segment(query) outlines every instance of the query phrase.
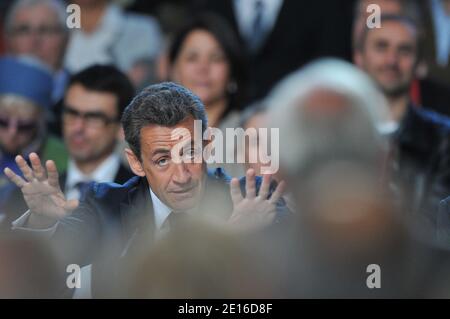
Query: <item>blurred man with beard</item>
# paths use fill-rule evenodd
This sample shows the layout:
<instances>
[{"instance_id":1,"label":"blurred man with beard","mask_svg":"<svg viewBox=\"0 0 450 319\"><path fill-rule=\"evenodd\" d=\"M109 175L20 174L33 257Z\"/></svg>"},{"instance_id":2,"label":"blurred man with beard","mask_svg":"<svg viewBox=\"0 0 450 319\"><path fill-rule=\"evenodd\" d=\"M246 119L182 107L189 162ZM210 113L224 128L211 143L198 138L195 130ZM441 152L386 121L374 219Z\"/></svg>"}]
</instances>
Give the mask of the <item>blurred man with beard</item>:
<instances>
[{"instance_id":1,"label":"blurred man with beard","mask_svg":"<svg viewBox=\"0 0 450 319\"><path fill-rule=\"evenodd\" d=\"M421 230L432 230L436 223L436 217L439 201L447 196L450 191L450 119L414 104L411 100L409 90L415 74L420 55L420 47L418 29L414 22L406 17L394 15L381 16L381 28L370 29L365 27L354 52L355 63L371 77L381 90L388 101L392 124L388 133L392 134L393 178L393 186L398 192L399 198L403 197L404 210L411 216L418 216L418 223Z\"/></svg>"},{"instance_id":2,"label":"blurred man with beard","mask_svg":"<svg viewBox=\"0 0 450 319\"><path fill-rule=\"evenodd\" d=\"M383 176L388 148L387 137L382 133L389 116L388 104L367 75L348 63L336 60L322 60L311 64L292 74L278 85L266 100L272 127L280 127L280 160L281 174L291 188L295 199L297 210L290 224L291 229L280 233L278 238L261 239L267 253L267 266L276 263L272 277L281 274L283 297L294 298L393 298L448 297L449 259L448 251L437 248L418 237L411 231L412 219L395 206ZM372 267L378 268L380 281L376 284L375 273ZM277 271L276 265L283 266Z\"/></svg>"}]
</instances>

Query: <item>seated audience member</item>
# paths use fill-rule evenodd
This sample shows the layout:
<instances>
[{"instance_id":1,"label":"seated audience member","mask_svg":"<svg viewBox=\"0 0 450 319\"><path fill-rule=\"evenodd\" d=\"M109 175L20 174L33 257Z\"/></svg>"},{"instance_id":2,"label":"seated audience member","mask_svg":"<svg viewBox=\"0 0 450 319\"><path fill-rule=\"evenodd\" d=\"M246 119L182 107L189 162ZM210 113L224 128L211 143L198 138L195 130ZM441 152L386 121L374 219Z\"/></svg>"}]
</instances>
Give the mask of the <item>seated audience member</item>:
<instances>
[{"instance_id":1,"label":"seated audience member","mask_svg":"<svg viewBox=\"0 0 450 319\"><path fill-rule=\"evenodd\" d=\"M373 10L368 11L369 5L379 5L382 15L399 15L406 16L416 21L420 31L418 38L419 45L417 66L415 69L415 75L410 87L410 96L412 101L418 106L424 105L428 108L450 117L450 82L435 76L429 70L435 58L430 55L430 48L433 48L433 44L426 43L433 39L433 35L427 35L429 32L430 23L426 8L430 1L389 0L361 0L356 2L353 27L353 46L355 47L360 42L360 38L364 33L365 24L370 15Z\"/></svg>"},{"instance_id":2,"label":"seated audience member","mask_svg":"<svg viewBox=\"0 0 450 319\"><path fill-rule=\"evenodd\" d=\"M314 1L280 0L244 0L240 1L216 0L214 1L199 1L198 10L204 10L211 11L225 18L239 37L241 50L244 54L246 59L245 67L248 71L248 99L245 104L254 102L265 97L275 84L285 76L314 59L326 56L333 56L347 59L351 58L351 12L353 0L341 1L328 0Z\"/></svg>"},{"instance_id":3,"label":"seated audience member","mask_svg":"<svg viewBox=\"0 0 450 319\"><path fill-rule=\"evenodd\" d=\"M294 298L376 298L437 297L448 296L450 258L448 252L434 247L412 236L409 230L411 218L397 211L384 181L380 178L384 173L384 163L387 153L387 138L380 131L388 119L389 109L387 102L368 76L349 63L336 60L322 60L311 64L288 77L279 84L264 102L268 107L268 116L271 120L271 126L280 128L280 163L283 175L294 194L297 210L290 223L291 229L285 230L277 237L263 239L261 243L266 249L268 257L286 266L284 272L283 297ZM373 279L374 268L381 271L381 284Z\"/></svg>"},{"instance_id":4,"label":"seated audience member","mask_svg":"<svg viewBox=\"0 0 450 319\"><path fill-rule=\"evenodd\" d=\"M81 9L81 29L72 29L65 58L64 65L71 73L75 73L94 64L113 64L128 75L136 87L141 87L149 75L147 73L160 51L162 37L158 21L150 16L146 16L133 13L127 13L111 0L75 0L71 2L79 5Z\"/></svg>"},{"instance_id":5,"label":"seated audience member","mask_svg":"<svg viewBox=\"0 0 450 319\"><path fill-rule=\"evenodd\" d=\"M239 122L239 111L241 107L242 97L245 91L244 84L243 63L238 42L234 33L221 17L210 14L204 14L192 19L175 35L168 52L169 68L169 76L171 80L180 84L193 91L205 105L209 126L221 129L225 137L225 128L235 128ZM244 171L242 165L238 164L223 165L218 163L210 167L223 166L230 176L241 176ZM224 154L230 153L234 154L236 148L224 146Z\"/></svg>"},{"instance_id":6,"label":"seated audience member","mask_svg":"<svg viewBox=\"0 0 450 319\"><path fill-rule=\"evenodd\" d=\"M62 65L69 33L66 23L67 16L65 7L61 1L49 0L16 0L11 5L5 19L5 41L6 53L10 55L28 55L36 57L51 68L53 74L54 86L52 93L52 102L57 103L63 96L65 90L69 75Z\"/></svg>"},{"instance_id":7,"label":"seated audience member","mask_svg":"<svg viewBox=\"0 0 450 319\"><path fill-rule=\"evenodd\" d=\"M17 233L29 232L36 228L45 229L41 233L47 235L63 260L84 266L92 263L92 292L94 296L110 296L122 292L115 289L118 283L109 279L120 277L120 262L134 257L135 249L144 243L149 248L157 236L167 230L172 231L181 220L193 216L208 216L240 230L251 232L272 227L276 228L289 216L281 197L286 184L271 185L271 176L255 177L254 171L249 170L244 178L230 180L219 168L208 173L201 149L208 144L206 140L200 145L195 145L190 138L173 133L189 131L194 137L194 120L201 120L203 134L207 128L207 119L205 109L199 98L182 86L172 83L163 83L150 86L137 95L124 111L122 122L126 139L130 147L125 150L130 166L135 176L122 185L107 183L94 184L89 188L80 202L68 200L59 187L57 171L52 161L46 162L44 170L38 156L31 156L31 168L21 156L16 159L24 174L23 178L7 168L4 173L21 189L30 211L14 222L13 227Z\"/></svg>"},{"instance_id":8,"label":"seated audience member","mask_svg":"<svg viewBox=\"0 0 450 319\"><path fill-rule=\"evenodd\" d=\"M377 29L370 29L366 28L354 53L355 63L373 79L388 100L390 115L393 125L392 137L393 177L393 184L405 205L404 209L410 216L423 217L419 223L421 228L432 230L428 226L434 227L436 222L436 214L439 201L450 192L449 164L450 144L450 119L428 110L416 107L410 98L409 89L414 76L418 61L418 31L414 23L409 19L402 16L381 16L382 27Z\"/></svg>"},{"instance_id":9,"label":"seated audience member","mask_svg":"<svg viewBox=\"0 0 450 319\"><path fill-rule=\"evenodd\" d=\"M71 77L64 99L62 115L62 127L64 142L68 152L67 170L63 170L59 178L59 183L68 199L79 199L84 190L89 182L110 182L123 183L133 176L129 169L121 163L121 156L115 152L117 142L121 139L121 131L120 118L123 110L130 101L134 93L132 85L125 75L113 66L105 66L95 65ZM18 217L26 211L27 207L20 190L16 188L11 194L5 206L5 211L10 222Z\"/></svg>"},{"instance_id":10,"label":"seated audience member","mask_svg":"<svg viewBox=\"0 0 450 319\"><path fill-rule=\"evenodd\" d=\"M4 214L5 202L15 188L3 174L3 168L8 167L17 174L21 174L19 168L15 162L15 158L18 154L27 159L31 152L37 152L43 160L53 159L59 170L65 170L67 163L67 155L64 145L57 139L47 134L46 123L48 109L51 104L52 76L47 70L36 61L30 58L24 58L18 59L6 57L0 59L0 156L2 172L0 179L1 183L0 190L0 214Z\"/></svg>"}]
</instances>

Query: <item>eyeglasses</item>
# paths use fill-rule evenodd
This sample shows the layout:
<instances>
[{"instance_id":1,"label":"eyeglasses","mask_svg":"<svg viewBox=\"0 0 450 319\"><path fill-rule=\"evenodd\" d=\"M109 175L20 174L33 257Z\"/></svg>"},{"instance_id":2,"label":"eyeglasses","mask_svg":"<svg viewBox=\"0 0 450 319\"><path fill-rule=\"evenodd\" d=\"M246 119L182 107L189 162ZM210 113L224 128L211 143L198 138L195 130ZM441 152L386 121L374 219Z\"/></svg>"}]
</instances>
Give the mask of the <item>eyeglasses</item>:
<instances>
[{"instance_id":1,"label":"eyeglasses","mask_svg":"<svg viewBox=\"0 0 450 319\"><path fill-rule=\"evenodd\" d=\"M0 118L0 129L7 129L11 127L15 127L19 133L27 134L31 133L36 129L38 125L35 121L21 121L16 119L6 118Z\"/></svg>"},{"instance_id":2,"label":"eyeglasses","mask_svg":"<svg viewBox=\"0 0 450 319\"><path fill-rule=\"evenodd\" d=\"M61 33L62 29L60 26L53 25L42 25L37 27L33 27L30 25L22 24L24 25L19 25L12 28L11 33L14 36L27 36L33 34L31 33L35 33L41 36L51 36L56 35Z\"/></svg>"},{"instance_id":3,"label":"eyeglasses","mask_svg":"<svg viewBox=\"0 0 450 319\"><path fill-rule=\"evenodd\" d=\"M71 124L75 122L79 118L83 119L86 124L91 127L95 127L97 128L106 126L110 124L119 122L119 118L110 118L105 114L101 112L80 112L68 106L63 106L63 120L67 124Z\"/></svg>"}]
</instances>

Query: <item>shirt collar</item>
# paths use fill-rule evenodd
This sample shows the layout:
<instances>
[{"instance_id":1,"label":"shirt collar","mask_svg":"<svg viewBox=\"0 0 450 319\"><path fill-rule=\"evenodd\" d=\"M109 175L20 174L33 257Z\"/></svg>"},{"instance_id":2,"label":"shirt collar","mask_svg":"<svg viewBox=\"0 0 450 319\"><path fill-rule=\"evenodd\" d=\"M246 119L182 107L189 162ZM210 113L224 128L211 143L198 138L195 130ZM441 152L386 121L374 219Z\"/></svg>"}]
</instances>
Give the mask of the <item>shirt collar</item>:
<instances>
[{"instance_id":1,"label":"shirt collar","mask_svg":"<svg viewBox=\"0 0 450 319\"><path fill-rule=\"evenodd\" d=\"M66 185L68 189L75 187L76 184L80 182L92 181L101 182L113 182L114 180L120 165L120 158L117 154L113 153L100 164L91 174L87 175L80 171L73 160L74 159L70 159L68 164Z\"/></svg>"},{"instance_id":2,"label":"shirt collar","mask_svg":"<svg viewBox=\"0 0 450 319\"><path fill-rule=\"evenodd\" d=\"M161 201L151 189L149 186L149 189L153 205L155 220L155 225L157 229L161 229L162 226L164 222L170 214L171 213L171 209Z\"/></svg>"}]
</instances>

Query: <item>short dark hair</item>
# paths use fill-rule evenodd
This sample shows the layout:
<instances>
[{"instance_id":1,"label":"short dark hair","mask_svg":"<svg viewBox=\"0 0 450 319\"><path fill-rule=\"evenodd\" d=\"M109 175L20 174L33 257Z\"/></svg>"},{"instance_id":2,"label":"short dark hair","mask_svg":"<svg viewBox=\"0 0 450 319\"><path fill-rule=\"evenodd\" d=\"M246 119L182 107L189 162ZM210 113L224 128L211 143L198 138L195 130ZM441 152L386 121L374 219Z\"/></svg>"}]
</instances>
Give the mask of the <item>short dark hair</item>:
<instances>
[{"instance_id":1,"label":"short dark hair","mask_svg":"<svg viewBox=\"0 0 450 319\"><path fill-rule=\"evenodd\" d=\"M212 12L204 12L195 15L184 24L175 34L168 50L168 58L171 65L175 63L181 51L184 42L191 32L198 30L204 30L211 34L219 44L224 52L227 60L230 66L230 79L235 82L237 88L232 92L227 92L229 100L227 112L231 109L238 109L242 108L242 103L246 97L246 89L245 85L247 77L245 66L244 57L239 40L235 32L224 18Z\"/></svg>"},{"instance_id":2,"label":"short dark hair","mask_svg":"<svg viewBox=\"0 0 450 319\"><path fill-rule=\"evenodd\" d=\"M118 118L120 118L126 106L129 104L135 93L133 86L127 76L113 65L98 65L98 64L89 67L75 74L70 78L68 86L69 87L75 84L80 84L85 88L92 91L96 91L106 93L111 93L117 97L117 108Z\"/></svg>"},{"instance_id":3,"label":"short dark hair","mask_svg":"<svg viewBox=\"0 0 450 319\"><path fill-rule=\"evenodd\" d=\"M407 25L415 30L416 34L417 60L418 62L422 58L423 44L422 45L423 38L422 31L420 26L414 19L409 17L405 15L391 14L384 14L386 15L381 15L380 20L381 25L386 22L397 22L402 24ZM356 39L356 44L355 49L358 51L363 51L365 46L368 34L372 30L366 26L365 26L359 38L360 39Z\"/></svg>"},{"instance_id":4,"label":"short dark hair","mask_svg":"<svg viewBox=\"0 0 450 319\"><path fill-rule=\"evenodd\" d=\"M197 120L202 120L202 133L207 129L207 118L204 105L196 95L182 86L171 82L164 82L159 84L150 85L139 93L126 108L124 112L121 120L124 130L125 138L134 154L140 159L141 157L141 128L152 124L170 127L174 126L190 116Z\"/></svg>"}]
</instances>

